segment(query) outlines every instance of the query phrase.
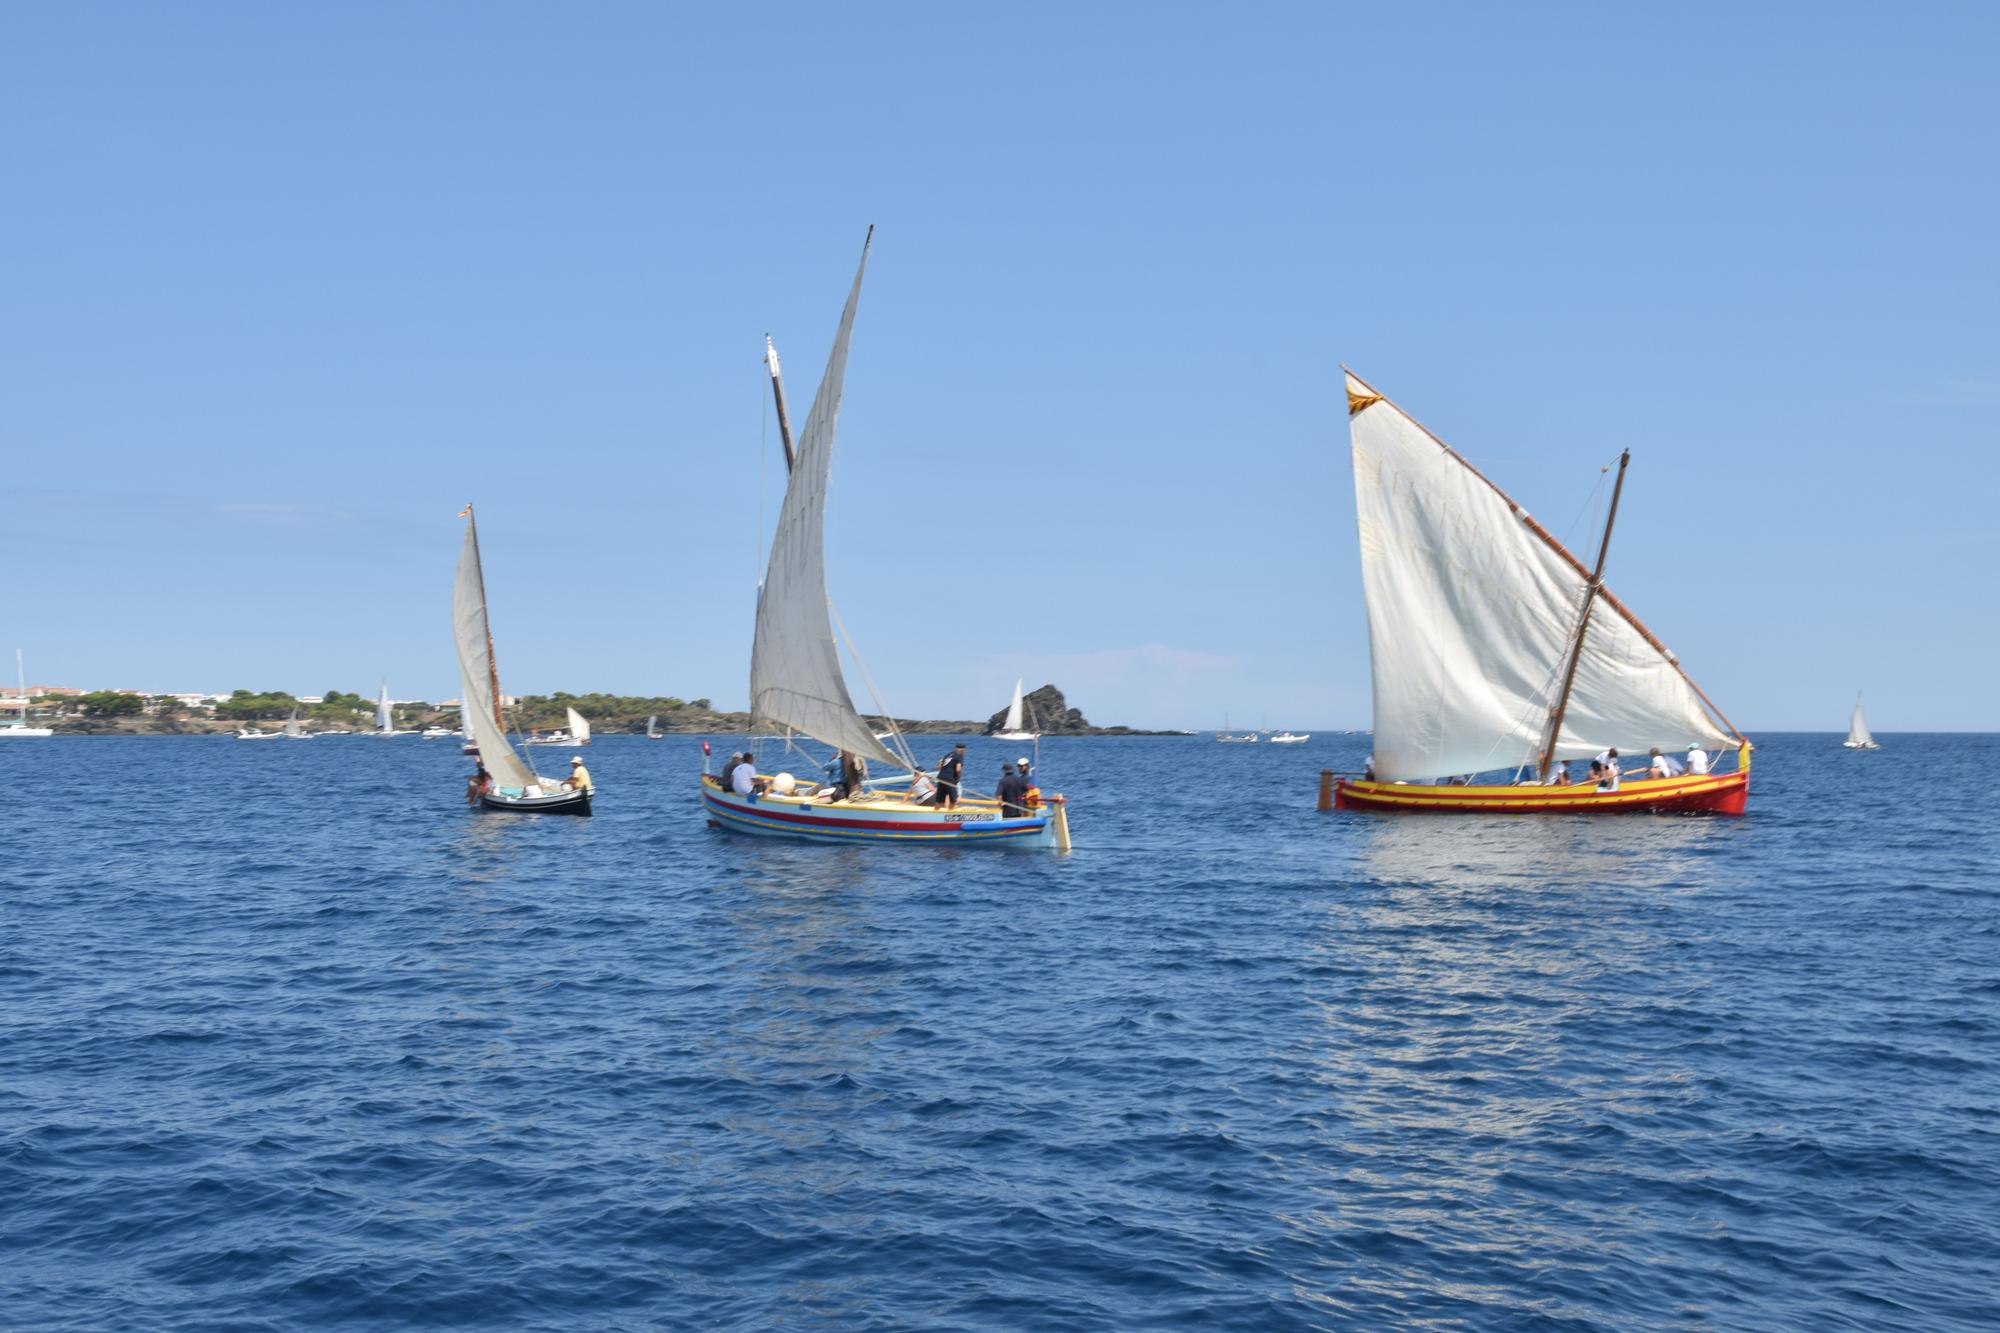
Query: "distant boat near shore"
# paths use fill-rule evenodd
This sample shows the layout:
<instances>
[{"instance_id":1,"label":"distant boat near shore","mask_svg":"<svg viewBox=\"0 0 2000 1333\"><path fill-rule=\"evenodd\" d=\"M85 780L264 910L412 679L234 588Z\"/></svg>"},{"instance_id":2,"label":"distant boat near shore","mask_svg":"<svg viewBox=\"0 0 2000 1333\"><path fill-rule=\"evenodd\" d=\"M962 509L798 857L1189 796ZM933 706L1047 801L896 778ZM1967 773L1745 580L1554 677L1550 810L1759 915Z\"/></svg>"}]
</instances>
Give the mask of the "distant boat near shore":
<instances>
[{"instance_id":1,"label":"distant boat near shore","mask_svg":"<svg viewBox=\"0 0 2000 1333\"><path fill-rule=\"evenodd\" d=\"M1270 744L1298 744L1310 740L1310 734L1295 734L1288 731L1283 731L1270 736Z\"/></svg>"},{"instance_id":2,"label":"distant boat near shore","mask_svg":"<svg viewBox=\"0 0 2000 1333\"><path fill-rule=\"evenodd\" d=\"M19 697L21 701L21 711L19 719L0 726L0 737L31 738L47 738L53 736L53 728L29 726L29 706L25 679L22 650L17 648L17 678L19 682Z\"/></svg>"}]
</instances>

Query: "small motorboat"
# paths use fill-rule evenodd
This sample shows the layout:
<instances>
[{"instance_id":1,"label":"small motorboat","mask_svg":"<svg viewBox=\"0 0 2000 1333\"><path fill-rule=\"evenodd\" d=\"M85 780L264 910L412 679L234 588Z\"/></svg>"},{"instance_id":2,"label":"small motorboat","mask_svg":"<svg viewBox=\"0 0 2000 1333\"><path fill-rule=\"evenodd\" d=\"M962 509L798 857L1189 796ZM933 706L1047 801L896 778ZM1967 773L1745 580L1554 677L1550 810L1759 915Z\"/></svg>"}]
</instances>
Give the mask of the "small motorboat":
<instances>
[{"instance_id":1,"label":"small motorboat","mask_svg":"<svg viewBox=\"0 0 2000 1333\"><path fill-rule=\"evenodd\" d=\"M1306 742L1310 739L1310 734L1296 734L1285 731L1273 735L1269 738L1271 744L1294 744Z\"/></svg>"}]
</instances>

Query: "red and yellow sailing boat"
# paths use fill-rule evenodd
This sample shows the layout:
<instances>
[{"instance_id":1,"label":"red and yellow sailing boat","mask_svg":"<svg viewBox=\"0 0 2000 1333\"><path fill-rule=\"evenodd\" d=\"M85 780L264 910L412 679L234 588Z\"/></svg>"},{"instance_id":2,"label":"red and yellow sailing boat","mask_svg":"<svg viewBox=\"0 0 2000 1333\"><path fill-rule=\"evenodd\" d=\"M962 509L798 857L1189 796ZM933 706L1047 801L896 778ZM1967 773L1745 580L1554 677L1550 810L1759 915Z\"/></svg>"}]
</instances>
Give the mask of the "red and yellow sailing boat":
<instances>
[{"instance_id":1,"label":"red and yellow sailing boat","mask_svg":"<svg viewBox=\"0 0 2000 1333\"><path fill-rule=\"evenodd\" d=\"M1503 491L1391 401L1349 371L1347 387L1363 579L1369 618L1374 709L1374 752L1367 775L1340 779L1332 791L1334 808L1392 813L1744 813L1753 747L1684 671L1674 654L1602 582L1629 454L1622 454L1595 565L1589 568ZM1565 786L1569 762L1617 755L1608 768L1645 764L1655 748L1672 757L1673 776L1620 777ZM1735 767L1716 768L1732 749Z\"/></svg>"}]
</instances>

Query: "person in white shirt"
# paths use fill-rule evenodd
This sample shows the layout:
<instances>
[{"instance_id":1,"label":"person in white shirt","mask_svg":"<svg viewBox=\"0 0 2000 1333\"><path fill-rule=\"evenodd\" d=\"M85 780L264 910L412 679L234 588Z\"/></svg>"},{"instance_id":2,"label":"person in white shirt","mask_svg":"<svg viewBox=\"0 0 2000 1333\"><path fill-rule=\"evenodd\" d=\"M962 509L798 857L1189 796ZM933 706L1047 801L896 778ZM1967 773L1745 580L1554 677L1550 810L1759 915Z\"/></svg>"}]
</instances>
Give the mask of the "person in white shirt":
<instances>
[{"instance_id":1,"label":"person in white shirt","mask_svg":"<svg viewBox=\"0 0 2000 1333\"><path fill-rule=\"evenodd\" d=\"M911 781L905 799L909 805L928 805L936 794L936 788L930 777L920 770L913 770Z\"/></svg>"},{"instance_id":2,"label":"person in white shirt","mask_svg":"<svg viewBox=\"0 0 2000 1333\"><path fill-rule=\"evenodd\" d=\"M1691 744L1688 749L1687 764L1687 772L1691 775L1706 775L1710 770L1708 758L1703 750L1696 744Z\"/></svg>"},{"instance_id":3,"label":"person in white shirt","mask_svg":"<svg viewBox=\"0 0 2000 1333\"><path fill-rule=\"evenodd\" d=\"M736 794L747 797L753 794L757 777L752 755L745 753L741 761L734 769L731 779L732 787Z\"/></svg>"},{"instance_id":4,"label":"person in white shirt","mask_svg":"<svg viewBox=\"0 0 2000 1333\"><path fill-rule=\"evenodd\" d=\"M1686 771L1679 761L1670 756L1664 755L1658 747L1652 747L1650 754L1651 761L1648 772L1648 777L1659 778L1670 778L1680 776Z\"/></svg>"},{"instance_id":5,"label":"person in white shirt","mask_svg":"<svg viewBox=\"0 0 2000 1333\"><path fill-rule=\"evenodd\" d=\"M1613 747L1601 752L1594 762L1598 771L1598 790L1615 791L1619 790L1620 771L1618 750Z\"/></svg>"}]
</instances>

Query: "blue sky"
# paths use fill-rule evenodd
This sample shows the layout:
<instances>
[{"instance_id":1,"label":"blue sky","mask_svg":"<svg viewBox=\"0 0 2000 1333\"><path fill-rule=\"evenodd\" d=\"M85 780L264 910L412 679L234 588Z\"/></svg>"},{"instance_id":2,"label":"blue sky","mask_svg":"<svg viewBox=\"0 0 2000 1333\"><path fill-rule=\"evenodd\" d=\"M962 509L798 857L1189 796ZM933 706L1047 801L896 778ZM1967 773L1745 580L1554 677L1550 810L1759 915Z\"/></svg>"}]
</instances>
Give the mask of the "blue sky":
<instances>
[{"instance_id":1,"label":"blue sky","mask_svg":"<svg viewBox=\"0 0 2000 1333\"><path fill-rule=\"evenodd\" d=\"M17 5L2 11L0 295L0 642L26 647L36 680L140 689L456 690L446 611L463 502L477 500L507 688L744 697L754 593L781 484L758 361L765 331L777 337L798 415L812 396L866 226L879 226L854 344L829 523L832 592L888 703L905 716L985 716L1019 676L1060 683L1093 720L1163 726L1365 726L1370 695L1338 363L1349 362L1582 548L1597 470L1626 446L1635 454L1608 579L1745 729L1838 728L1862 688L1877 730L1996 729L2000 255L1991 8L1815 6L481 5Z\"/></svg>"}]
</instances>

